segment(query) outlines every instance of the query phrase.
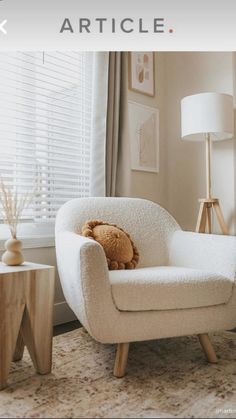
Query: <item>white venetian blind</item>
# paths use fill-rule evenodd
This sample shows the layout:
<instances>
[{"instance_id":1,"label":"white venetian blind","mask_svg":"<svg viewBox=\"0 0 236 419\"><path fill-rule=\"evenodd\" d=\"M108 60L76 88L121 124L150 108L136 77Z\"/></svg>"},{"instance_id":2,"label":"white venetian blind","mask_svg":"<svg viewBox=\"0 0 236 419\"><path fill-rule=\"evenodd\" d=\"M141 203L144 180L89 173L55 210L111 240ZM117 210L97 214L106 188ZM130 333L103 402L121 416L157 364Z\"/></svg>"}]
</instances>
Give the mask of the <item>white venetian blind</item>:
<instances>
[{"instance_id":1,"label":"white venetian blind","mask_svg":"<svg viewBox=\"0 0 236 419\"><path fill-rule=\"evenodd\" d=\"M37 180L37 194L30 207L25 213L25 217L38 221L54 221L58 208L70 198L89 196L92 97L93 57L92 53L68 51L65 52L26 52L0 53L0 175L11 188L17 190L19 194L24 194L33 189Z\"/></svg>"}]
</instances>

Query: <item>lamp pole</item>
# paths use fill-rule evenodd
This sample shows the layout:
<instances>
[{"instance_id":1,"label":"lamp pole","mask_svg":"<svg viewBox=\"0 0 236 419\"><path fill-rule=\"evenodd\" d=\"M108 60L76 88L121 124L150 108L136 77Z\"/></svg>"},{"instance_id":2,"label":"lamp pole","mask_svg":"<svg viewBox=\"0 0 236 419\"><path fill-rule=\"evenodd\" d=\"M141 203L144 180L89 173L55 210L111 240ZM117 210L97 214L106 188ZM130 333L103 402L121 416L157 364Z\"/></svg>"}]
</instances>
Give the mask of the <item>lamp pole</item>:
<instances>
[{"instance_id":1,"label":"lamp pole","mask_svg":"<svg viewBox=\"0 0 236 419\"><path fill-rule=\"evenodd\" d=\"M211 195L211 144L210 133L208 133L205 135L206 139L206 185L207 199L211 199L212 198Z\"/></svg>"}]
</instances>

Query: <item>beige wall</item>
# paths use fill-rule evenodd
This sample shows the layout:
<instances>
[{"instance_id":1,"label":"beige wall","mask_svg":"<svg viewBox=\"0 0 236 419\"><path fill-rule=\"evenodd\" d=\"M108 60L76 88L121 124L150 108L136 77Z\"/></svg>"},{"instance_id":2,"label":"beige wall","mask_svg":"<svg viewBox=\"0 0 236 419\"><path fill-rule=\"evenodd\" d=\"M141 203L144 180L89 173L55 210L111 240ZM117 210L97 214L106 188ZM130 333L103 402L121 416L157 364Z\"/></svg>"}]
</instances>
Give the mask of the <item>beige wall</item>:
<instances>
[{"instance_id":1,"label":"beige wall","mask_svg":"<svg viewBox=\"0 0 236 419\"><path fill-rule=\"evenodd\" d=\"M140 103L158 108L160 113L160 170L158 174L131 170L130 165L130 153L128 137L125 146L125 165L123 173L125 184L121 189L122 195L147 198L159 203L168 209L184 229L193 230L195 226L199 207L198 198L205 197L205 144L180 140L180 102L182 97L201 92L213 91L234 94L234 54L227 52L164 52L155 54L156 92L154 99L128 90L128 99ZM235 232L235 218L236 152L236 142L232 140L213 144L212 159L212 188L214 195L220 199L225 219L230 228L231 234ZM218 226L213 219L215 232Z\"/></svg>"},{"instance_id":2,"label":"beige wall","mask_svg":"<svg viewBox=\"0 0 236 419\"><path fill-rule=\"evenodd\" d=\"M167 151L164 134L164 122L163 124L164 116L163 108L164 90L164 53L155 53L155 97L150 97L127 89L128 100L133 101L148 106L159 108L160 128L160 140L159 144L160 160L160 168L159 173L152 173L148 172L131 170L130 161L130 146L128 136L126 133L124 148L123 152L125 163L122 167L122 176L125 181L119 191L119 195L144 198L152 200L159 203L165 207L167 197L165 184L166 174L165 176Z\"/></svg>"},{"instance_id":3,"label":"beige wall","mask_svg":"<svg viewBox=\"0 0 236 419\"><path fill-rule=\"evenodd\" d=\"M167 207L183 228L191 230L195 227L198 209L198 198L205 196L205 148L204 143L196 143L180 140L180 100L184 96L207 91L223 92L233 94L233 54L225 52L179 52L177 53L165 53L165 95L164 99L165 127L165 136L167 147ZM235 182L234 144L231 140L213 144L212 187L214 195L220 199L227 224L231 226L231 232L234 233L235 209L234 203L235 195Z\"/></svg>"}]
</instances>

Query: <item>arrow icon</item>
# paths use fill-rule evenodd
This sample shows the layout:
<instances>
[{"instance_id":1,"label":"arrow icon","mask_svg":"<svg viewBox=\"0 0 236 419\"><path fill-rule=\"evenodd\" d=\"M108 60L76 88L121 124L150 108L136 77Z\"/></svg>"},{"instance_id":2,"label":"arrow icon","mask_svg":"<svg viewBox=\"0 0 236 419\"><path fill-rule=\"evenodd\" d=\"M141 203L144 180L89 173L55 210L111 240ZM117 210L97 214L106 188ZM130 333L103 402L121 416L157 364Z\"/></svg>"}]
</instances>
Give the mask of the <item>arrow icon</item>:
<instances>
[{"instance_id":1,"label":"arrow icon","mask_svg":"<svg viewBox=\"0 0 236 419\"><path fill-rule=\"evenodd\" d=\"M6 25L7 21L7 19L4 19L0 24L0 32L2 32L5 36L7 33L7 31L4 26Z\"/></svg>"}]
</instances>

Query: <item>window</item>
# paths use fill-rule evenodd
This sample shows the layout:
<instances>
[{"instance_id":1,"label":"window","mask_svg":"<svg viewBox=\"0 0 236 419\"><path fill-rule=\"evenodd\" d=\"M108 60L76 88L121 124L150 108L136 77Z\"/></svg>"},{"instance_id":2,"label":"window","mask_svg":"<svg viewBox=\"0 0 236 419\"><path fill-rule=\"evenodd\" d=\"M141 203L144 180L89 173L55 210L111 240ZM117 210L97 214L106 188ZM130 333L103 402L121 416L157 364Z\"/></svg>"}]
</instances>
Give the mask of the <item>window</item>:
<instances>
[{"instance_id":1,"label":"window","mask_svg":"<svg viewBox=\"0 0 236 419\"><path fill-rule=\"evenodd\" d=\"M49 222L54 221L56 213L60 206L71 198L89 196L92 99L93 53L67 52L26 52L0 53L0 174L7 184L18 190L18 193L23 194L33 189L37 180L37 194L28 210L24 214L26 219L36 222Z\"/></svg>"}]
</instances>

